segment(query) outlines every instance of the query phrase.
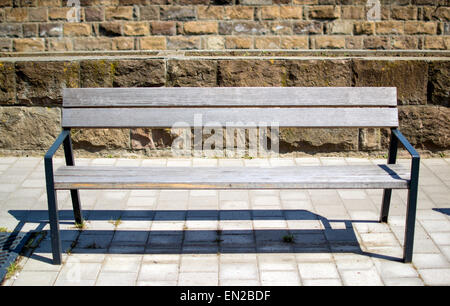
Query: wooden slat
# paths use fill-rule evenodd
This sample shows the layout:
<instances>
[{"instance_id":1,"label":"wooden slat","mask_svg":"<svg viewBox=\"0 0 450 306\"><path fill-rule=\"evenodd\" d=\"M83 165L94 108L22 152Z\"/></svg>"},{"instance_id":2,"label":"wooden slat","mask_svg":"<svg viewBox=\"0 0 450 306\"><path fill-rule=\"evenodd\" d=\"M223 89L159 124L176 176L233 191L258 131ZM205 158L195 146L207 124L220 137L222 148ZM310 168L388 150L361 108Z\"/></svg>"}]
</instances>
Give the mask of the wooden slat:
<instances>
[{"instance_id":1,"label":"wooden slat","mask_svg":"<svg viewBox=\"0 0 450 306\"><path fill-rule=\"evenodd\" d=\"M354 165L350 166L306 166L272 167L263 168L259 167L203 167L199 168L183 167L108 167L64 166L59 168L55 173L55 189L61 189L306 189L340 188L359 189L367 188L378 189L390 188L397 189L408 188L409 178L409 171L406 167L399 165Z\"/></svg>"},{"instance_id":2,"label":"wooden slat","mask_svg":"<svg viewBox=\"0 0 450 306\"><path fill-rule=\"evenodd\" d=\"M260 126L262 122L270 126L273 122L281 127L398 127L398 116L396 108L347 108L338 108L334 107L328 108L256 108L251 108L119 108L75 108L63 109L62 126L67 127L117 128L162 127L171 127L175 124L184 123L189 126L215 126L253 127Z\"/></svg>"},{"instance_id":3,"label":"wooden slat","mask_svg":"<svg viewBox=\"0 0 450 306\"><path fill-rule=\"evenodd\" d=\"M178 107L199 106L203 107L214 106L316 106L389 106L393 107L397 106L396 87L289 87L285 88L269 87L234 87L217 87L215 88L97 88L65 89L63 107Z\"/></svg>"}]
</instances>

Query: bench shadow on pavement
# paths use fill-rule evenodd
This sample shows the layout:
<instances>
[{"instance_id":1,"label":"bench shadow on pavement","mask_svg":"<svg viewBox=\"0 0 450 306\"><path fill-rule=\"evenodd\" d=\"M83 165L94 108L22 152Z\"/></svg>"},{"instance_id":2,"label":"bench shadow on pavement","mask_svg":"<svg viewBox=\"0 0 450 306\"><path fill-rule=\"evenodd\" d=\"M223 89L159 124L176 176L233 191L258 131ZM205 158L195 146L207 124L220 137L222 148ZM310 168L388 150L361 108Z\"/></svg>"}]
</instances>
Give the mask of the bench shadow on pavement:
<instances>
[{"instance_id":1,"label":"bench shadow on pavement","mask_svg":"<svg viewBox=\"0 0 450 306\"><path fill-rule=\"evenodd\" d=\"M74 225L73 212L69 210L60 210L59 215L60 224L63 229L60 230L63 252L87 254L91 253L114 254L191 254L246 253L351 253L395 261L399 261L399 258L363 251L354 232L353 223L379 223L373 220L332 220L306 210L84 210L83 215L88 224L87 229L80 230L67 225ZM165 222L169 222L191 221L226 221L243 222L268 220L283 221L320 221L311 223L304 222L304 229L290 229L283 227L264 229L225 229L221 230L180 228L172 230L170 224L164 225L164 230L134 229L120 227L113 229L112 223L109 229L89 229L90 225L97 221L106 221L111 223L119 219L123 221L140 221ZM11 210L8 212L20 222L14 230L19 232L26 223L35 223L37 231L43 230L48 223L48 212L44 210ZM33 257L39 260L50 262L48 258L38 254L51 253L50 233L34 252Z\"/></svg>"}]
</instances>

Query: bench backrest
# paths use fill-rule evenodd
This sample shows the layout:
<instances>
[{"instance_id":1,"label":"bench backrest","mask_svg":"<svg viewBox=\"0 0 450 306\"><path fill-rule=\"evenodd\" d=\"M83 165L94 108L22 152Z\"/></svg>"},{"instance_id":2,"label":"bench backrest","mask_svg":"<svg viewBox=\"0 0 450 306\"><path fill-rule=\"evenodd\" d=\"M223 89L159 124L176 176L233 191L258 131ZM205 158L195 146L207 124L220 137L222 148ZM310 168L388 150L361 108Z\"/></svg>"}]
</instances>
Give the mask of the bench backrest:
<instances>
[{"instance_id":1,"label":"bench backrest","mask_svg":"<svg viewBox=\"0 0 450 306\"><path fill-rule=\"evenodd\" d=\"M398 121L396 88L390 87L291 87L287 88L271 87L257 87L175 88L161 87L157 88L96 88L64 89L62 120L62 128L104 128L171 127L175 124L184 123L189 126L215 126L256 127L262 124L270 125L274 123L281 127L398 127Z\"/></svg>"}]
</instances>

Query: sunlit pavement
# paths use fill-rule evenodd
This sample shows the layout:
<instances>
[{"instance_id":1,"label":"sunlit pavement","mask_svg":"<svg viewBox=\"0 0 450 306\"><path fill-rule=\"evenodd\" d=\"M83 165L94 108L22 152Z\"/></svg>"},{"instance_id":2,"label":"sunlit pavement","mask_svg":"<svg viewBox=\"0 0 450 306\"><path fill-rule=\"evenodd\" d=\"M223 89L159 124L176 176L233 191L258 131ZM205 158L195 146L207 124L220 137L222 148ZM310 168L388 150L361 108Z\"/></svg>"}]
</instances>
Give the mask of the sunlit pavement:
<instances>
[{"instance_id":1,"label":"sunlit pavement","mask_svg":"<svg viewBox=\"0 0 450 306\"><path fill-rule=\"evenodd\" d=\"M381 202L382 190L249 190L120 190L80 191L85 227L78 230L74 225L69 191L59 191L60 226L64 254L62 266L52 265L49 232L29 257L23 256L19 263L21 270L3 285L375 285L450 285L450 158L422 159L419 186L419 194L413 262L408 264L401 263L407 195L406 190L394 190L388 224L378 223ZM2 157L0 161L0 226L11 231L49 231L43 162L41 158ZM179 166L253 166L386 163L384 160L357 158L330 157L312 158L251 159L128 159L106 158L76 160L78 165L116 165L131 166L148 165L164 167ZM56 165L62 165L63 159L55 159ZM399 163L410 163L407 159Z\"/></svg>"}]
</instances>

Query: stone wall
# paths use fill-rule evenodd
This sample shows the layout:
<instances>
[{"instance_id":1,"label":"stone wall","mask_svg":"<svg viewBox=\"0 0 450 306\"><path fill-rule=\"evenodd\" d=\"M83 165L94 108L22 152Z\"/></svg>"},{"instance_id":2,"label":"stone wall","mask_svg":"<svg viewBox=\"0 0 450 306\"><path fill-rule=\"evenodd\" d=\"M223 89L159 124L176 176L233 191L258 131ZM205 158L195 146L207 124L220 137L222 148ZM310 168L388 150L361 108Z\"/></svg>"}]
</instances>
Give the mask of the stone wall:
<instances>
[{"instance_id":1,"label":"stone wall","mask_svg":"<svg viewBox=\"0 0 450 306\"><path fill-rule=\"evenodd\" d=\"M446 50L450 49L450 0L380 0L379 17L368 11L373 9L368 0L161 0L82 0L78 1L56 0L0 0L0 51L12 52L132 50L243 49L373 49L394 50L399 49ZM80 3L80 8L69 12L68 3Z\"/></svg>"},{"instance_id":2,"label":"stone wall","mask_svg":"<svg viewBox=\"0 0 450 306\"><path fill-rule=\"evenodd\" d=\"M436 153L450 150L450 111L449 107L450 63L446 57L423 57L413 56L397 58L395 53L388 57L384 56L358 57L331 52L326 56L316 54L301 57L294 53L271 54L264 56L257 52L249 52L231 56L225 52L221 55L198 51L173 54L112 56L95 56L23 57L0 58L0 150L5 153L46 151L60 131L60 110L63 88L92 87L114 87L195 86L207 87L218 86L397 86L401 130L417 149ZM388 132L382 129L282 129L280 147L281 153L294 152L316 153L321 152L371 152L376 153L386 149ZM169 130L129 129L111 130L79 130L73 132L74 147L87 153L107 155L132 153L156 155L166 154L174 137Z\"/></svg>"}]
</instances>

